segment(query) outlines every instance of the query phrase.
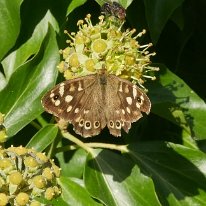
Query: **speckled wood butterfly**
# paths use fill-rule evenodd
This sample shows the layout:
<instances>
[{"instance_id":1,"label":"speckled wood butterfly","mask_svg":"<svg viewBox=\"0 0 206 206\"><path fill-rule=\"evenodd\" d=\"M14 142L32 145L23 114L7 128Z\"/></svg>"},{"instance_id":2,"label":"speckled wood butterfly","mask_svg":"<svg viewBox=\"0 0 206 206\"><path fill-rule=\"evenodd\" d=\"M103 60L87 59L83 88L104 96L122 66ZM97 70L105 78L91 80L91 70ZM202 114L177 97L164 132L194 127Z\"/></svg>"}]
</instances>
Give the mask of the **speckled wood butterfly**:
<instances>
[{"instance_id":1,"label":"speckled wood butterfly","mask_svg":"<svg viewBox=\"0 0 206 206\"><path fill-rule=\"evenodd\" d=\"M107 126L111 134L115 136L121 136L121 128L128 132L131 126L131 123L136 121L142 117L141 111L147 114L150 112L151 104L149 99L145 93L138 87L134 84L127 80L123 79L111 74L107 74L104 72L100 72L102 73L89 75L86 76L65 81L57 85L42 98L42 104L45 110L57 117L72 124L76 133L84 137L91 137L99 134L103 128Z\"/></svg>"}]
</instances>

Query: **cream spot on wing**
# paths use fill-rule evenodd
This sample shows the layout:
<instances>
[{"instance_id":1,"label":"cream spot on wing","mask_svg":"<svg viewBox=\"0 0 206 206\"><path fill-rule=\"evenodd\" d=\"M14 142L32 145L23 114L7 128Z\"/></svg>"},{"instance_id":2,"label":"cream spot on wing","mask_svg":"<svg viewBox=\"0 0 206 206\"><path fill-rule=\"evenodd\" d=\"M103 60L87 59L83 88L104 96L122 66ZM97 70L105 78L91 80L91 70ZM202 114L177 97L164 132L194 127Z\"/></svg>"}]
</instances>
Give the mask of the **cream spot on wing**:
<instances>
[{"instance_id":1,"label":"cream spot on wing","mask_svg":"<svg viewBox=\"0 0 206 206\"><path fill-rule=\"evenodd\" d=\"M127 93L129 93L129 88L127 84L126 85L124 89L124 92Z\"/></svg>"},{"instance_id":2,"label":"cream spot on wing","mask_svg":"<svg viewBox=\"0 0 206 206\"><path fill-rule=\"evenodd\" d=\"M67 112L70 112L72 110L72 106L70 104L67 109Z\"/></svg>"},{"instance_id":3,"label":"cream spot on wing","mask_svg":"<svg viewBox=\"0 0 206 206\"><path fill-rule=\"evenodd\" d=\"M131 112L129 107L126 107L127 112L130 113L131 113Z\"/></svg>"},{"instance_id":4,"label":"cream spot on wing","mask_svg":"<svg viewBox=\"0 0 206 206\"><path fill-rule=\"evenodd\" d=\"M144 96L142 95L140 96L141 100L144 100Z\"/></svg>"},{"instance_id":5,"label":"cream spot on wing","mask_svg":"<svg viewBox=\"0 0 206 206\"><path fill-rule=\"evenodd\" d=\"M73 96L69 95L68 94L65 98L66 103L67 102L71 102L71 101L73 98Z\"/></svg>"},{"instance_id":6,"label":"cream spot on wing","mask_svg":"<svg viewBox=\"0 0 206 206\"><path fill-rule=\"evenodd\" d=\"M69 90L71 92L75 91L75 88L73 84L71 82Z\"/></svg>"},{"instance_id":7,"label":"cream spot on wing","mask_svg":"<svg viewBox=\"0 0 206 206\"><path fill-rule=\"evenodd\" d=\"M52 93L50 94L50 98L53 98L55 95L56 94Z\"/></svg>"},{"instance_id":8,"label":"cream spot on wing","mask_svg":"<svg viewBox=\"0 0 206 206\"><path fill-rule=\"evenodd\" d=\"M133 104L132 103L132 98L130 97L126 97L126 100L129 105Z\"/></svg>"},{"instance_id":9,"label":"cream spot on wing","mask_svg":"<svg viewBox=\"0 0 206 206\"><path fill-rule=\"evenodd\" d=\"M135 84L133 87L133 98L135 99L137 95L137 89L135 88Z\"/></svg>"},{"instance_id":10,"label":"cream spot on wing","mask_svg":"<svg viewBox=\"0 0 206 206\"><path fill-rule=\"evenodd\" d=\"M137 101L136 103L136 107L139 109L140 109L140 105Z\"/></svg>"},{"instance_id":11,"label":"cream spot on wing","mask_svg":"<svg viewBox=\"0 0 206 206\"><path fill-rule=\"evenodd\" d=\"M79 108L76 108L74 112L74 113L78 113L79 112Z\"/></svg>"},{"instance_id":12,"label":"cream spot on wing","mask_svg":"<svg viewBox=\"0 0 206 206\"><path fill-rule=\"evenodd\" d=\"M59 89L59 93L61 97L64 95L64 83L61 83Z\"/></svg>"},{"instance_id":13,"label":"cream spot on wing","mask_svg":"<svg viewBox=\"0 0 206 206\"><path fill-rule=\"evenodd\" d=\"M141 114L137 111L133 111L133 114L136 116L141 116Z\"/></svg>"},{"instance_id":14,"label":"cream spot on wing","mask_svg":"<svg viewBox=\"0 0 206 206\"><path fill-rule=\"evenodd\" d=\"M81 82L79 82L78 89L78 91L82 91L83 90Z\"/></svg>"},{"instance_id":15,"label":"cream spot on wing","mask_svg":"<svg viewBox=\"0 0 206 206\"><path fill-rule=\"evenodd\" d=\"M54 102L55 106L59 106L61 102L59 101L61 100L57 100Z\"/></svg>"},{"instance_id":16,"label":"cream spot on wing","mask_svg":"<svg viewBox=\"0 0 206 206\"><path fill-rule=\"evenodd\" d=\"M120 82L119 88L119 92L123 92L122 87L122 82Z\"/></svg>"},{"instance_id":17,"label":"cream spot on wing","mask_svg":"<svg viewBox=\"0 0 206 206\"><path fill-rule=\"evenodd\" d=\"M84 110L84 114L88 114L90 110Z\"/></svg>"},{"instance_id":18,"label":"cream spot on wing","mask_svg":"<svg viewBox=\"0 0 206 206\"><path fill-rule=\"evenodd\" d=\"M125 114L125 110L123 108L122 110L122 114Z\"/></svg>"},{"instance_id":19,"label":"cream spot on wing","mask_svg":"<svg viewBox=\"0 0 206 206\"><path fill-rule=\"evenodd\" d=\"M118 114L120 114L120 111L118 110L114 111Z\"/></svg>"},{"instance_id":20,"label":"cream spot on wing","mask_svg":"<svg viewBox=\"0 0 206 206\"><path fill-rule=\"evenodd\" d=\"M75 122L79 122L80 120L80 116L76 118L75 121Z\"/></svg>"}]
</instances>

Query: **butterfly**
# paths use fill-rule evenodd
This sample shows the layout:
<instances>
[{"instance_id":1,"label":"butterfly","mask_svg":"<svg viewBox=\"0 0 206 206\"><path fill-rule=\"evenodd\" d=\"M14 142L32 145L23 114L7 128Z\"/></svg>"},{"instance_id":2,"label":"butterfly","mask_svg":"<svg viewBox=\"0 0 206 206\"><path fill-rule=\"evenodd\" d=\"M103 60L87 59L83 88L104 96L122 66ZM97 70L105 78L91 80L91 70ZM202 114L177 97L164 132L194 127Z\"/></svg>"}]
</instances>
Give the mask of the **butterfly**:
<instances>
[{"instance_id":1,"label":"butterfly","mask_svg":"<svg viewBox=\"0 0 206 206\"><path fill-rule=\"evenodd\" d=\"M128 133L132 122L139 120L142 116L142 112L149 114L151 106L151 102L145 93L136 85L127 80L123 79L112 74L108 74L104 71L99 73L85 76L62 82L54 87L54 88L43 96L42 101L42 105L47 112L73 125L74 131L83 137L91 137L99 134L103 128L108 127L110 134L117 136L121 136L121 128Z\"/></svg>"}]
</instances>

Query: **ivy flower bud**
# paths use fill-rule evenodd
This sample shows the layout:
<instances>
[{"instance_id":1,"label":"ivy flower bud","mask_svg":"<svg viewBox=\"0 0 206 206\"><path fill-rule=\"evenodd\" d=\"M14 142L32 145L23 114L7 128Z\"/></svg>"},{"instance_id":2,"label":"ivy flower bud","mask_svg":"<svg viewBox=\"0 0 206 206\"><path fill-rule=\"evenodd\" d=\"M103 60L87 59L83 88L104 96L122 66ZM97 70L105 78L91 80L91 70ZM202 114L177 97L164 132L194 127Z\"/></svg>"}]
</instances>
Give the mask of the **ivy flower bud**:
<instances>
[{"instance_id":1,"label":"ivy flower bud","mask_svg":"<svg viewBox=\"0 0 206 206\"><path fill-rule=\"evenodd\" d=\"M6 206L8 203L9 198L8 197L5 193L0 193L0 205L2 206Z\"/></svg>"},{"instance_id":2,"label":"ivy flower bud","mask_svg":"<svg viewBox=\"0 0 206 206\"><path fill-rule=\"evenodd\" d=\"M44 188L46 186L46 182L45 178L40 175L37 175L39 176L35 176L33 179L33 182L34 186L40 189Z\"/></svg>"},{"instance_id":3,"label":"ivy flower bud","mask_svg":"<svg viewBox=\"0 0 206 206\"><path fill-rule=\"evenodd\" d=\"M24 206L24 205L28 204L29 200L29 195L26 193L22 192L18 194L15 199L17 204L20 206Z\"/></svg>"},{"instance_id":4,"label":"ivy flower bud","mask_svg":"<svg viewBox=\"0 0 206 206\"><path fill-rule=\"evenodd\" d=\"M14 184L15 185L20 185L23 179L22 174L21 173L17 171L18 172L14 172L9 175L9 179L10 183Z\"/></svg>"}]
</instances>

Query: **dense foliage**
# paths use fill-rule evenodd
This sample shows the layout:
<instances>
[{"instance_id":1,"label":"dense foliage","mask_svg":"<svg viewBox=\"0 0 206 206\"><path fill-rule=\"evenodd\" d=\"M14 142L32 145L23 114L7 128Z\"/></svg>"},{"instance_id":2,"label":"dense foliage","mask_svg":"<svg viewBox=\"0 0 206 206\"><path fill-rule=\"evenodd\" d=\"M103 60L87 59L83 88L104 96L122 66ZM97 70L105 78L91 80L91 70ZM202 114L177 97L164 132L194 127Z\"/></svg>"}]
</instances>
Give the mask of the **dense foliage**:
<instances>
[{"instance_id":1,"label":"dense foliage","mask_svg":"<svg viewBox=\"0 0 206 206\"><path fill-rule=\"evenodd\" d=\"M76 147L69 141L61 137L54 121L50 122L51 116L45 113L41 105L41 97L54 85L62 80L56 67L60 60L59 50L66 47L66 36L64 30L77 31L76 21L85 17L88 13L92 14L92 22L96 22L100 12L100 5L105 1L83 0L34 0L0 0L0 56L1 60L0 77L0 112L5 114L5 120L4 125L7 131L8 139L4 146L8 147L11 145L32 147L39 151L45 151L62 169L59 183L62 188L62 195L51 204L56 205L105 205L109 206L118 205L143 205L205 205L206 199L206 143L206 128L205 79L206 75L205 66L205 45L206 5L205 1L185 0L152 0L119 1L127 10L127 14L125 27L134 28L138 31L147 30L147 34L141 40L141 44L152 42L154 46L150 49L158 54L152 58L153 65L158 66L161 70L156 73L157 81L148 80L145 85L149 90L148 94L152 103L152 110L150 115L133 124L129 134L123 134L121 138L111 137L106 129L100 136L90 139L79 139L84 142L98 142L122 145L128 144L127 150L118 148L122 153L113 150L103 149L93 149L90 154L81 148Z\"/></svg>"}]
</instances>

